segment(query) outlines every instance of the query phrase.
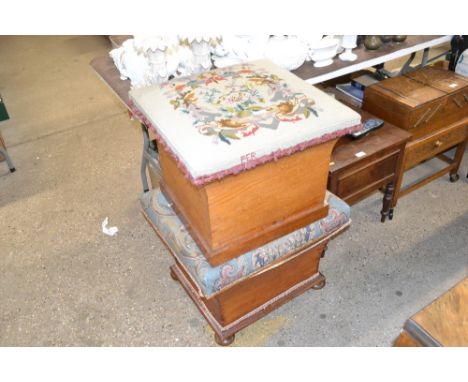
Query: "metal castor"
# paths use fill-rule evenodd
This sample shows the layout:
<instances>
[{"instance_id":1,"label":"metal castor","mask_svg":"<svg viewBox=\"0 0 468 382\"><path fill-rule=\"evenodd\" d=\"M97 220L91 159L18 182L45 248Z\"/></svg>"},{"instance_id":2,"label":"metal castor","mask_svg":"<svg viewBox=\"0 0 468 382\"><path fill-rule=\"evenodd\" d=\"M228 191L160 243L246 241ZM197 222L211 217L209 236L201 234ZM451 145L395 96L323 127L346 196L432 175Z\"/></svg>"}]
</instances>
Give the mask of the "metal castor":
<instances>
[{"instance_id":1,"label":"metal castor","mask_svg":"<svg viewBox=\"0 0 468 382\"><path fill-rule=\"evenodd\" d=\"M228 346L233 343L234 339L235 339L235 335L233 335L223 339L224 338L219 337L218 334L215 334L214 337L216 343L221 346Z\"/></svg>"},{"instance_id":2,"label":"metal castor","mask_svg":"<svg viewBox=\"0 0 468 382\"><path fill-rule=\"evenodd\" d=\"M450 174L450 182L452 182L452 183L457 181L459 180L459 176L458 173L454 173L456 174Z\"/></svg>"},{"instance_id":3,"label":"metal castor","mask_svg":"<svg viewBox=\"0 0 468 382\"><path fill-rule=\"evenodd\" d=\"M321 289L326 285L326 281L325 276L322 281L319 283L313 286L312 285L312 289L316 290L320 290Z\"/></svg>"},{"instance_id":4,"label":"metal castor","mask_svg":"<svg viewBox=\"0 0 468 382\"><path fill-rule=\"evenodd\" d=\"M171 278L175 281L178 281L178 278L176 274L173 270L174 269L170 268L170 274Z\"/></svg>"},{"instance_id":5,"label":"metal castor","mask_svg":"<svg viewBox=\"0 0 468 382\"><path fill-rule=\"evenodd\" d=\"M394 209L390 209L388 215L389 220L392 220L393 219Z\"/></svg>"}]
</instances>

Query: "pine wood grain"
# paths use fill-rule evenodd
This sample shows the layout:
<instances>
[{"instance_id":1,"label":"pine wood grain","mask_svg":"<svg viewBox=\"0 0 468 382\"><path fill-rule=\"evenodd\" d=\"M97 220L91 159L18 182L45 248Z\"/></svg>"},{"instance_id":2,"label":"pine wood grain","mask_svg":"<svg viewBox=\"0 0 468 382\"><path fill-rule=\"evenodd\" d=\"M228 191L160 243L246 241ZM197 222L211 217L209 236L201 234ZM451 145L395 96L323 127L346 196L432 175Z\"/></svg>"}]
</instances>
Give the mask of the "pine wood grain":
<instances>
[{"instance_id":1,"label":"pine wood grain","mask_svg":"<svg viewBox=\"0 0 468 382\"><path fill-rule=\"evenodd\" d=\"M324 203L330 156L336 140L332 140L283 158L259 166L236 175L226 177L219 181L215 181L200 187L194 186L177 167L175 161L164 149L160 150L160 162L162 170L162 178L161 187L166 195L174 202L174 208L205 255L211 265L215 266L326 216L328 212L328 206Z\"/></svg>"}]
</instances>

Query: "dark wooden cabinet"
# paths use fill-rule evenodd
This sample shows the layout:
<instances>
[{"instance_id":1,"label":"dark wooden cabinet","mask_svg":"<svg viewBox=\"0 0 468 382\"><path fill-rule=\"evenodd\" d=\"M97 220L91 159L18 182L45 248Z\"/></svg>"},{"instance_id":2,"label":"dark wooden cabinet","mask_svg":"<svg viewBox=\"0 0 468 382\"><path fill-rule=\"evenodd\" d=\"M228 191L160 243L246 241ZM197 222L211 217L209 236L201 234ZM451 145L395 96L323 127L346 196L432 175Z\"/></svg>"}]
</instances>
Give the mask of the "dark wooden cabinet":
<instances>
[{"instance_id":1,"label":"dark wooden cabinet","mask_svg":"<svg viewBox=\"0 0 468 382\"><path fill-rule=\"evenodd\" d=\"M384 222L387 216L391 219L393 215L393 209L396 203L395 190L400 184L402 175L402 162L406 142L411 138L411 134L387 122L383 127L356 141L347 136L340 138L333 152L329 170L328 189L351 205L358 202L381 188L385 190L381 215L381 221ZM363 121L374 117L371 113L354 108L361 114Z\"/></svg>"}]
</instances>

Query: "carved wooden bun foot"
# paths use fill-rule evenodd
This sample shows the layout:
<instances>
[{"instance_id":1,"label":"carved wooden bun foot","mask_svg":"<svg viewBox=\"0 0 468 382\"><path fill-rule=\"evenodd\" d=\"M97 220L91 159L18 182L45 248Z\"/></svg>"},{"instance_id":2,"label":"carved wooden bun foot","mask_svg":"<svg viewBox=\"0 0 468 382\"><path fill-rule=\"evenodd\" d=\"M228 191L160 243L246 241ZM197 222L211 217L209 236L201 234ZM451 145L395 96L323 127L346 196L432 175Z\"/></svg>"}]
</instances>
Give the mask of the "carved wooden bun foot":
<instances>
[{"instance_id":1,"label":"carved wooden bun foot","mask_svg":"<svg viewBox=\"0 0 468 382\"><path fill-rule=\"evenodd\" d=\"M325 276L322 276L324 275L320 273L320 276L324 277L323 278L323 280L319 282L319 283L312 286L312 289L316 290L320 290L321 289L326 285L326 281Z\"/></svg>"},{"instance_id":2,"label":"carved wooden bun foot","mask_svg":"<svg viewBox=\"0 0 468 382\"><path fill-rule=\"evenodd\" d=\"M456 174L450 174L450 182L454 183L455 182L459 180L459 176L458 173L454 173Z\"/></svg>"},{"instance_id":3,"label":"carved wooden bun foot","mask_svg":"<svg viewBox=\"0 0 468 382\"><path fill-rule=\"evenodd\" d=\"M235 335L230 336L225 338L222 338L216 334L215 333L214 338L216 343L221 346L228 346L233 343L234 339L235 339Z\"/></svg>"},{"instance_id":4,"label":"carved wooden bun foot","mask_svg":"<svg viewBox=\"0 0 468 382\"><path fill-rule=\"evenodd\" d=\"M177 276L173 270L171 266L170 271L170 275L173 280L178 281L179 281L178 277Z\"/></svg>"}]
</instances>

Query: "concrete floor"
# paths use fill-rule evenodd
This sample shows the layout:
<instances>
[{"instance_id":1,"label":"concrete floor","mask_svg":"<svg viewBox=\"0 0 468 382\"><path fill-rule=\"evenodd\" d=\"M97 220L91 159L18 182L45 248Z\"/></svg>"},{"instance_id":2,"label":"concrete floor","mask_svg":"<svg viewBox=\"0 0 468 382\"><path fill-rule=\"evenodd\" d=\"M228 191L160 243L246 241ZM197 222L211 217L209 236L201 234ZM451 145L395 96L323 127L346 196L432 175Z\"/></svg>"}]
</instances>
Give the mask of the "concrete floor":
<instances>
[{"instance_id":1,"label":"concrete floor","mask_svg":"<svg viewBox=\"0 0 468 382\"><path fill-rule=\"evenodd\" d=\"M125 110L87 65L93 57L107 53L111 47L105 38L88 36L68 37L0 37L0 92L5 99L12 119L0 126L18 172L10 174L4 164L0 163L0 346L177 346L214 346L211 331L182 288L169 277L170 256L140 213L138 198L142 190L139 173L142 140L137 124L128 120ZM327 277L327 286L320 291L309 291L238 334L235 342L236 346L390 346L407 318L468 275L468 156L464 157L458 183L451 184L445 176L399 201L393 222L379 223L380 195L376 194L352 207L352 228L332 242L322 263L322 271ZM120 230L114 238L101 233L101 222L106 217ZM419 176L423 169L410 175Z\"/></svg>"}]
</instances>

